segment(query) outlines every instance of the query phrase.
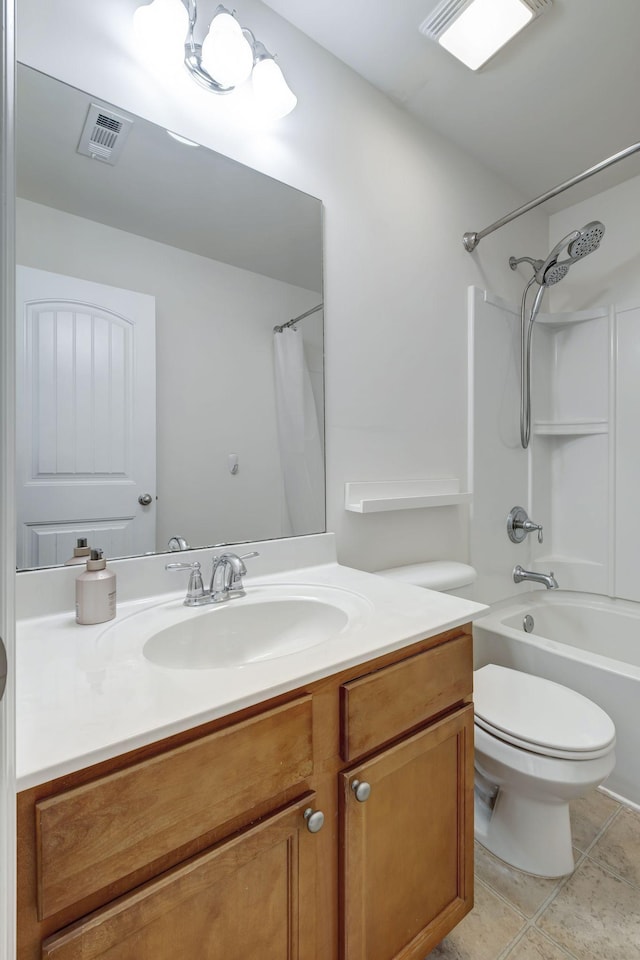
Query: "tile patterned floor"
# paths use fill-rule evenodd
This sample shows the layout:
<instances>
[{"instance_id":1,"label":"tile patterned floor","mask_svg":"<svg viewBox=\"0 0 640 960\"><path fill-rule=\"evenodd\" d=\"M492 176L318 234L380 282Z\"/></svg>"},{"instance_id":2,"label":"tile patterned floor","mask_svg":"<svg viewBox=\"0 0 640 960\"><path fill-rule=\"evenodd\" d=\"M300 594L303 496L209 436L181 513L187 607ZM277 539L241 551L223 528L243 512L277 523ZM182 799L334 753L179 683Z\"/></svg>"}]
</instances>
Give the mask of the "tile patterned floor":
<instances>
[{"instance_id":1,"label":"tile patterned floor","mask_svg":"<svg viewBox=\"0 0 640 960\"><path fill-rule=\"evenodd\" d=\"M576 869L570 877L557 880L536 878L511 868L476 843L476 892L474 909L430 955L427 960L640 960L640 813L623 806L598 790L572 805L572 828Z\"/></svg>"}]
</instances>

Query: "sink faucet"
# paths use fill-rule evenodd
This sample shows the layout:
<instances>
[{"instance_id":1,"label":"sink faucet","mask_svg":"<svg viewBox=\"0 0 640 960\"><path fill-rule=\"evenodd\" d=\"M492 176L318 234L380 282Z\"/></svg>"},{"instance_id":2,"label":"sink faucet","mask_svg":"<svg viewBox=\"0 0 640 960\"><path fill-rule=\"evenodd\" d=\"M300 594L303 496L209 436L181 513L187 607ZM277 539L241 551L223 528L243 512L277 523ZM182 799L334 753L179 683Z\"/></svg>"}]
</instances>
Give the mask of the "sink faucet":
<instances>
[{"instance_id":1,"label":"sink faucet","mask_svg":"<svg viewBox=\"0 0 640 960\"><path fill-rule=\"evenodd\" d=\"M242 556L229 552L213 557L211 578L208 591L204 587L199 560L192 563L166 563L165 570L190 570L191 572L184 604L188 606L197 606L213 603L218 603L245 596L242 578L247 572L244 560L258 556L258 552L254 551Z\"/></svg>"},{"instance_id":2,"label":"sink faucet","mask_svg":"<svg viewBox=\"0 0 640 960\"><path fill-rule=\"evenodd\" d=\"M543 584L548 589L558 589L559 587L552 570L549 574L544 574L525 570L518 563L513 570L513 579L515 583L519 583L525 580Z\"/></svg>"},{"instance_id":3,"label":"sink faucet","mask_svg":"<svg viewBox=\"0 0 640 960\"><path fill-rule=\"evenodd\" d=\"M247 574L246 567L243 561L259 555L255 551L242 556L229 552L213 557L211 577L209 591L211 602L221 602L246 595L242 581L242 577Z\"/></svg>"}]
</instances>

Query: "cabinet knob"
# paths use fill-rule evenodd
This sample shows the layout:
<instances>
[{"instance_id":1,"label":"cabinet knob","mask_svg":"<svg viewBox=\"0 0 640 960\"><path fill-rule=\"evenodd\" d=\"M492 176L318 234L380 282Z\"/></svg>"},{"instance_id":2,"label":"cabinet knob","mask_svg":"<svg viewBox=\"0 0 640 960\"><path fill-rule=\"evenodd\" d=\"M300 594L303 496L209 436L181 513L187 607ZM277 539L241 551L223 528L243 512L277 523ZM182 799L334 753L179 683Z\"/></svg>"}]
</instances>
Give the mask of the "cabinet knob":
<instances>
[{"instance_id":1,"label":"cabinet knob","mask_svg":"<svg viewBox=\"0 0 640 960\"><path fill-rule=\"evenodd\" d=\"M303 815L307 825L307 829L312 833L316 833L320 831L324 824L324 815L322 811L315 811L310 807L305 810Z\"/></svg>"},{"instance_id":2,"label":"cabinet knob","mask_svg":"<svg viewBox=\"0 0 640 960\"><path fill-rule=\"evenodd\" d=\"M371 793L371 787L369 783L365 781L360 781L356 779L351 784L351 788L358 802L365 802L369 797Z\"/></svg>"}]
</instances>

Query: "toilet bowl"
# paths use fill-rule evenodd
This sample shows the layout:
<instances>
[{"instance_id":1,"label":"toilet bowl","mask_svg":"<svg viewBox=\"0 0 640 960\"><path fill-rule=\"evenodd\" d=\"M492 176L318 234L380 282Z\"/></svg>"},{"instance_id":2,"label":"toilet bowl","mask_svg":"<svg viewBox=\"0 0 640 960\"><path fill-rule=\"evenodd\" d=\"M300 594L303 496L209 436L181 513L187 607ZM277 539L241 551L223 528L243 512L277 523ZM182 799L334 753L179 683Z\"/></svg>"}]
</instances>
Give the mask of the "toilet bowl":
<instances>
[{"instance_id":1,"label":"toilet bowl","mask_svg":"<svg viewBox=\"0 0 640 960\"><path fill-rule=\"evenodd\" d=\"M609 716L598 706L573 690L545 679L489 663L474 673L476 791L475 796L475 837L492 853L517 868L538 876L557 877L571 873L574 869L568 804L603 782L612 771L615 761L615 727Z\"/></svg>"},{"instance_id":2,"label":"toilet bowl","mask_svg":"<svg viewBox=\"0 0 640 960\"><path fill-rule=\"evenodd\" d=\"M568 804L603 782L615 765L615 727L609 716L594 703L573 690L551 681L490 663L474 672L475 808L475 838L503 861L534 875L554 877L570 874L574 869ZM378 572L417 585L455 594L460 587L474 581L476 571L464 564L424 563Z\"/></svg>"}]
</instances>

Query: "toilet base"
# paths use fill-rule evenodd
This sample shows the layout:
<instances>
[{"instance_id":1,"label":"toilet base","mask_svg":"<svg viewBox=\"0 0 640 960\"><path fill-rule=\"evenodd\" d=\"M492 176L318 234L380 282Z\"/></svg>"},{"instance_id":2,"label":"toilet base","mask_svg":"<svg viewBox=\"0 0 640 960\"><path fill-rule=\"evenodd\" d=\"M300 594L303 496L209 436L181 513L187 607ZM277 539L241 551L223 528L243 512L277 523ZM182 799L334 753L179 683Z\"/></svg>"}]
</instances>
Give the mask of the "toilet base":
<instances>
[{"instance_id":1,"label":"toilet base","mask_svg":"<svg viewBox=\"0 0 640 960\"><path fill-rule=\"evenodd\" d=\"M476 792L475 801L475 838L494 855L520 870L538 876L552 878L568 875L574 870L569 809L568 802L542 802L531 797L523 796L501 786L492 805L487 804Z\"/></svg>"}]
</instances>

